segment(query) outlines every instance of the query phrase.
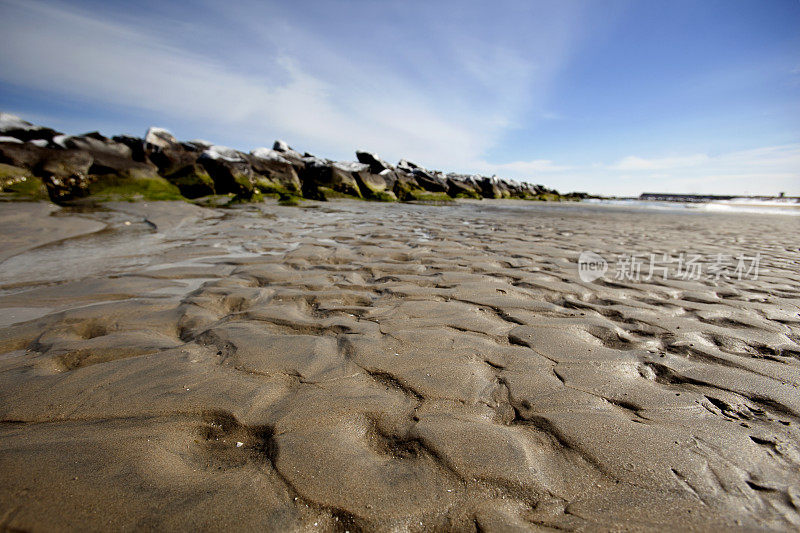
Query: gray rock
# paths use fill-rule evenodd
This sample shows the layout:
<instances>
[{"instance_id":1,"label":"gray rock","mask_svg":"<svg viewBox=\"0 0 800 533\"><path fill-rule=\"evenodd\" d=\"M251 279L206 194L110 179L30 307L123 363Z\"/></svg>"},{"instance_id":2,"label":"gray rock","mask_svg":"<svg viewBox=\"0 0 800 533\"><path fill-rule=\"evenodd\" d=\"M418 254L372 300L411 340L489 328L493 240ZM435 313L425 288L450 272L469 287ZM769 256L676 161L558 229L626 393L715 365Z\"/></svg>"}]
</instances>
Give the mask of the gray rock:
<instances>
[{"instance_id":1,"label":"gray rock","mask_svg":"<svg viewBox=\"0 0 800 533\"><path fill-rule=\"evenodd\" d=\"M358 197L363 197L358 184L352 172L336 166L333 162L312 156L303 158L304 166L301 177L303 193L307 198L324 199L327 190Z\"/></svg>"},{"instance_id":2,"label":"gray rock","mask_svg":"<svg viewBox=\"0 0 800 533\"><path fill-rule=\"evenodd\" d=\"M55 136L61 134L50 128L39 126L23 120L18 116L8 113L0 113L0 136L14 138L24 142L37 139L51 140Z\"/></svg>"},{"instance_id":3,"label":"gray rock","mask_svg":"<svg viewBox=\"0 0 800 533\"><path fill-rule=\"evenodd\" d=\"M42 153L40 161L34 166L34 174L41 177L47 188L50 196L54 201L63 201L87 195L91 180L89 171L94 161L93 157L86 152L75 150L55 150L45 149L46 153Z\"/></svg>"},{"instance_id":4,"label":"gray rock","mask_svg":"<svg viewBox=\"0 0 800 533\"><path fill-rule=\"evenodd\" d=\"M255 180L257 186L263 192L287 193L292 194L301 194L302 186L298 173L290 161L281 155L278 151L261 148L252 151L247 159L257 176Z\"/></svg>"},{"instance_id":5,"label":"gray rock","mask_svg":"<svg viewBox=\"0 0 800 533\"><path fill-rule=\"evenodd\" d=\"M369 165L370 169L373 174L379 174L385 170L393 170L394 167L382 159L376 154L364 151L356 151L356 156L359 162L365 164Z\"/></svg>"},{"instance_id":6,"label":"gray rock","mask_svg":"<svg viewBox=\"0 0 800 533\"><path fill-rule=\"evenodd\" d=\"M150 127L147 132L145 138L145 144L151 149L157 148L160 149L164 149L171 148L179 144L176 138L166 129L157 127Z\"/></svg>"},{"instance_id":7,"label":"gray rock","mask_svg":"<svg viewBox=\"0 0 800 533\"><path fill-rule=\"evenodd\" d=\"M146 156L144 139L129 135L120 135L112 137L112 140L128 147L131 151L131 156L134 161L143 162L148 161Z\"/></svg>"},{"instance_id":8,"label":"gray rock","mask_svg":"<svg viewBox=\"0 0 800 533\"><path fill-rule=\"evenodd\" d=\"M216 192L220 194L233 193L244 198L251 198L255 188L256 176L249 162L244 154L228 147L214 145L201 153L197 161L208 173L213 181Z\"/></svg>"}]
</instances>

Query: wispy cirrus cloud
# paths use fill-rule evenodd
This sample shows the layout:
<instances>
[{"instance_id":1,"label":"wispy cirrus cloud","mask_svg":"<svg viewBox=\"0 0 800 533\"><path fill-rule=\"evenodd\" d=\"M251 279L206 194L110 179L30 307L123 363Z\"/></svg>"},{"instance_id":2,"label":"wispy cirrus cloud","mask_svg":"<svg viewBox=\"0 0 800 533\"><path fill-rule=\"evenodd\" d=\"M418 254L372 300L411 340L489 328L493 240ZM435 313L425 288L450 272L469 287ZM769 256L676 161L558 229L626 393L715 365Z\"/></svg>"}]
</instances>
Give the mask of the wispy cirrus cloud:
<instances>
[{"instance_id":1,"label":"wispy cirrus cloud","mask_svg":"<svg viewBox=\"0 0 800 533\"><path fill-rule=\"evenodd\" d=\"M677 22L654 16L648 3L610 2L598 9L591 3L499 0L500 5L455 0L390 2L305 0L290 3L248 0L224 4L195 0L180 4L147 0L135 9L124 3L85 0L0 0L0 108L76 133L100 127L106 133L129 132L132 120L140 130L152 123L169 128L182 138L201 137L247 150L281 137L300 149L337 159L351 159L356 147L376 151L389 161L405 157L431 168L499 175L571 190L635 195L646 189L674 192L800 192L798 146L793 128L785 118L797 109L794 80L787 72L796 67L796 55L772 26L787 19L775 5L771 26L748 26L747 16L699 4L691 8L702 15L691 32L685 28L683 14ZM706 24L722 16L739 21L750 39L773 39L772 48L757 50L742 41L742 32L708 37ZM654 21L673 26L665 38L647 38ZM638 17L616 26L628 11L638 12ZM729 146L763 147L719 153ZM658 55L658 69L647 59ZM746 133L731 118L747 124Z\"/></svg>"},{"instance_id":2,"label":"wispy cirrus cloud","mask_svg":"<svg viewBox=\"0 0 800 533\"><path fill-rule=\"evenodd\" d=\"M438 28L409 28L392 56L372 56L346 48L329 34L316 32L283 15L279 6L252 3L219 12L221 18L233 16L249 39L244 62L235 55L239 49L209 51L198 49L193 40L166 34L168 25L154 25L129 17L117 20L54 1L1 0L0 32L6 50L0 57L0 79L6 83L147 112L169 127L171 121L196 126L189 136L201 136L247 148L267 143L277 136L326 156L348 159L356 147L374 150L389 158L409 157L435 167L469 169L479 165L481 155L532 105L545 98L555 72L568 55L571 17L561 16L530 30L536 35L523 51L498 39L483 39L456 25L438 29L430 65L423 61L424 46L414 45L415 31L434 31ZM212 32L217 20L198 20L188 32ZM405 63L412 72L399 68Z\"/></svg>"}]
</instances>

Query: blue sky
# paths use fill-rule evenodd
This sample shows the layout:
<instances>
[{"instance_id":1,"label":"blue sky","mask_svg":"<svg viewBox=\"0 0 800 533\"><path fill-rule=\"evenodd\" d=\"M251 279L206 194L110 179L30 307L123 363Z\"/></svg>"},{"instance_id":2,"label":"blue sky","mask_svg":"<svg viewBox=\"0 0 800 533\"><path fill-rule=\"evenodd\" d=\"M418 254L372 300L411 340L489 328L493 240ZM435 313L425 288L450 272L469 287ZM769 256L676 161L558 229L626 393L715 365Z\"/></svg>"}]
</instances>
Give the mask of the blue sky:
<instances>
[{"instance_id":1,"label":"blue sky","mask_svg":"<svg viewBox=\"0 0 800 533\"><path fill-rule=\"evenodd\" d=\"M646 191L755 194L800 193L800 0L663 1L645 0L474 2L357 1L229 2L152 2L0 0L0 109L73 134L97 129L108 135L125 132L142 135L149 125L165 126L182 139L201 138L247 151L281 137L296 148L334 159L352 159L355 148L373 150L390 161L405 157L430 168L494 174L569 190L631 195Z\"/></svg>"}]
</instances>

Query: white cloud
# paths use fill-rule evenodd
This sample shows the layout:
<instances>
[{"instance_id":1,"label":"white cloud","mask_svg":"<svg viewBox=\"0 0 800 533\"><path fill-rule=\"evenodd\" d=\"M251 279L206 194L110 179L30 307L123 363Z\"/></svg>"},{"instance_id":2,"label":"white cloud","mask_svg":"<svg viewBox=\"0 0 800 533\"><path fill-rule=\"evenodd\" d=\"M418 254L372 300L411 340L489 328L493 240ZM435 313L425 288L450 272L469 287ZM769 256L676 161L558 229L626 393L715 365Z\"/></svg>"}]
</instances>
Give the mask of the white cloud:
<instances>
[{"instance_id":1,"label":"white cloud","mask_svg":"<svg viewBox=\"0 0 800 533\"><path fill-rule=\"evenodd\" d=\"M770 195L782 192L792 195L800 195L800 143L736 151L713 155L706 154L674 155L667 157L656 157L626 156L613 163L584 165L560 165L549 160L512 163L505 165L486 165L497 172L520 179L529 178L529 181L544 182L563 191L579 190L603 194L626 195L637 195L643 192L694 193L705 194L759 194Z\"/></svg>"},{"instance_id":2,"label":"white cloud","mask_svg":"<svg viewBox=\"0 0 800 533\"><path fill-rule=\"evenodd\" d=\"M4 48L0 58L0 80L16 86L142 112L186 138L202 137L246 149L267 144L276 137L329 158L350 159L356 147L378 152L387 159L407 158L431 168L496 175L546 184L564 190L633 195L648 190L669 192L800 193L800 144L776 146L719 154L633 154L590 165L544 157L496 164L485 156L525 119L557 120L563 117L547 110L548 96L580 33L576 26L575 3L544 4L548 12L531 18L539 25L526 28L524 43L502 42L505 27L493 27L494 33L476 35L469 25L451 24L444 32L433 19L420 31L427 37L421 44L408 37L408 28L377 55L364 50L358 57L339 47L335 31L327 35L280 17L272 5L259 3L260 16L249 16L255 5L220 7L219 17L231 17L244 36L237 46L203 55L185 34L192 34L195 43L216 27L216 22L162 20L152 25L144 14L115 19L81 11L57 1L1 0L0 34ZM107 124L102 117L87 117L83 123ZM227 35L209 34L221 43ZM189 131L173 127L182 123ZM170 31L172 21L179 30Z\"/></svg>"},{"instance_id":3,"label":"white cloud","mask_svg":"<svg viewBox=\"0 0 800 533\"><path fill-rule=\"evenodd\" d=\"M337 46L280 20L264 22L274 24L282 37L291 33L303 49L259 40L252 45L264 47L264 61L244 69L238 62L205 56L167 40L166 36L145 31L136 25L106 19L53 2L4 0L0 30L6 50L0 56L0 79L14 85L55 92L108 105L145 110L159 117L159 122L169 124L170 120L209 124L214 130L186 132L188 136L222 137L221 141L248 148L265 144L278 136L301 148L336 158L351 158L355 148L371 149L390 159L408 158L437 168L468 169L532 103L543 100L552 78L568 50L569 32L561 24L535 37L543 47L534 65L513 50L502 45L486 46L486 42L459 33L441 36L450 60L468 73L461 86L448 79L423 83L395 71L383 61L352 61L330 49ZM315 55L325 59L314 63Z\"/></svg>"}]
</instances>

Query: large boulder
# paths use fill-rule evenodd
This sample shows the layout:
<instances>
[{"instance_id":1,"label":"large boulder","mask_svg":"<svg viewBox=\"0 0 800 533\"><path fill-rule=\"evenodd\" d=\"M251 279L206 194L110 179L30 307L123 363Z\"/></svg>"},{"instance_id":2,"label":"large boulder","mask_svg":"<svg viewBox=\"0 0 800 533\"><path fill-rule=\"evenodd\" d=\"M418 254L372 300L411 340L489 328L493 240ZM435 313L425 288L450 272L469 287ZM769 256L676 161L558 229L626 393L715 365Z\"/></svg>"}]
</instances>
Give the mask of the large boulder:
<instances>
[{"instance_id":1,"label":"large boulder","mask_svg":"<svg viewBox=\"0 0 800 533\"><path fill-rule=\"evenodd\" d=\"M412 162L405 159L401 159L396 167L398 171L402 171L413 175L418 185L427 192L447 193L449 189L447 178L442 172L430 171L420 165Z\"/></svg>"},{"instance_id":2,"label":"large boulder","mask_svg":"<svg viewBox=\"0 0 800 533\"><path fill-rule=\"evenodd\" d=\"M425 190L431 192L441 192L446 193L448 190L447 180L438 174L435 174L421 168L416 168L411 172L419 186Z\"/></svg>"},{"instance_id":3,"label":"large boulder","mask_svg":"<svg viewBox=\"0 0 800 533\"><path fill-rule=\"evenodd\" d=\"M531 197L531 189L530 185L526 183L522 183L514 180L504 180L504 183L509 193L510 197L523 199Z\"/></svg>"},{"instance_id":4,"label":"large boulder","mask_svg":"<svg viewBox=\"0 0 800 533\"><path fill-rule=\"evenodd\" d=\"M302 189L302 185L294 165L277 150L265 148L258 148L250 152L247 159L256 175L256 186L263 192L272 192L282 194L299 195Z\"/></svg>"},{"instance_id":5,"label":"large boulder","mask_svg":"<svg viewBox=\"0 0 800 533\"><path fill-rule=\"evenodd\" d=\"M478 183L481 190L481 195L485 198L498 199L503 197L503 190L500 188L498 179L494 177L482 177Z\"/></svg>"},{"instance_id":6,"label":"large boulder","mask_svg":"<svg viewBox=\"0 0 800 533\"><path fill-rule=\"evenodd\" d=\"M301 177L303 188L303 194L306 198L323 199L337 193L361 198L362 194L355 178L347 166L338 166L330 161L311 156L303 157L304 166Z\"/></svg>"},{"instance_id":7,"label":"large boulder","mask_svg":"<svg viewBox=\"0 0 800 533\"><path fill-rule=\"evenodd\" d=\"M215 189L218 194L233 193L242 198L251 198L255 188L256 176L249 162L244 154L234 149L218 145L214 145L203 151L197 161L208 173L213 181Z\"/></svg>"},{"instance_id":8,"label":"large boulder","mask_svg":"<svg viewBox=\"0 0 800 533\"><path fill-rule=\"evenodd\" d=\"M179 144L174 147L164 149L152 150L147 153L147 157L158 169L162 175L168 176L182 170L186 167L190 167L196 165L203 151L202 149L192 150L188 150Z\"/></svg>"},{"instance_id":9,"label":"large boulder","mask_svg":"<svg viewBox=\"0 0 800 533\"><path fill-rule=\"evenodd\" d=\"M146 157L158 168L160 174L166 176L181 171L185 172L184 167L195 165L201 153L207 148L178 142L173 135L163 128L151 127L146 134L143 145Z\"/></svg>"},{"instance_id":10,"label":"large boulder","mask_svg":"<svg viewBox=\"0 0 800 533\"><path fill-rule=\"evenodd\" d=\"M393 166L380 158L377 154L369 152L358 150L356 154L357 159L360 163L369 165L370 171L374 174L379 174L385 170L393 170Z\"/></svg>"},{"instance_id":11,"label":"large boulder","mask_svg":"<svg viewBox=\"0 0 800 533\"><path fill-rule=\"evenodd\" d=\"M329 184L322 184L330 187L333 190L340 193L357 197L362 198L363 196L360 190L358 183L353 174L353 172L342 168L335 165L331 165L330 180Z\"/></svg>"},{"instance_id":12,"label":"large boulder","mask_svg":"<svg viewBox=\"0 0 800 533\"><path fill-rule=\"evenodd\" d=\"M547 190L543 185L537 184L531 184L530 187L534 194L542 194L546 192L547 192Z\"/></svg>"},{"instance_id":13,"label":"large boulder","mask_svg":"<svg viewBox=\"0 0 800 533\"><path fill-rule=\"evenodd\" d=\"M213 146L205 141L198 140L186 142L180 142L168 131L162 128L151 127L148 131L143 143L144 154L146 159L152 162L158 168L158 173L171 183L178 187L182 195L188 198L195 198L215 194L217 190L214 181L209 172L199 160L203 152Z\"/></svg>"},{"instance_id":14,"label":"large boulder","mask_svg":"<svg viewBox=\"0 0 800 533\"><path fill-rule=\"evenodd\" d=\"M453 174L448 174L447 176L448 194L454 198L471 198L478 199L482 198L479 185L473 176L469 176Z\"/></svg>"},{"instance_id":15,"label":"large boulder","mask_svg":"<svg viewBox=\"0 0 800 533\"><path fill-rule=\"evenodd\" d=\"M196 163L192 163L181 166L164 177L168 182L176 186L180 190L181 195L187 198L198 198L216 194L216 190L214 181L208 172L202 165Z\"/></svg>"},{"instance_id":16,"label":"large boulder","mask_svg":"<svg viewBox=\"0 0 800 533\"><path fill-rule=\"evenodd\" d=\"M148 150L168 149L180 144L174 136L166 129L158 127L150 127L147 132L144 141Z\"/></svg>"},{"instance_id":17,"label":"large boulder","mask_svg":"<svg viewBox=\"0 0 800 533\"><path fill-rule=\"evenodd\" d=\"M131 151L131 156L134 161L141 162L147 162L147 155L145 151L144 139L129 135L120 135L112 137L112 140L128 147Z\"/></svg>"},{"instance_id":18,"label":"large boulder","mask_svg":"<svg viewBox=\"0 0 800 533\"><path fill-rule=\"evenodd\" d=\"M22 141L39 140L45 140L49 141L55 136L61 133L49 128L35 125L29 122L23 120L18 116L8 113L0 113L0 136L15 138Z\"/></svg>"},{"instance_id":19,"label":"large boulder","mask_svg":"<svg viewBox=\"0 0 800 533\"><path fill-rule=\"evenodd\" d=\"M413 200L419 197L421 193L425 192L423 188L418 184L414 175L409 173L398 170L391 171L391 176L394 180L393 191L398 199L404 201L408 201ZM389 171L385 175L389 176Z\"/></svg>"},{"instance_id":20,"label":"large boulder","mask_svg":"<svg viewBox=\"0 0 800 533\"><path fill-rule=\"evenodd\" d=\"M396 199L396 197L385 177L379 174L373 174L369 172L365 172L355 174L359 187L365 196L372 199L378 199L388 201Z\"/></svg>"},{"instance_id":21,"label":"large boulder","mask_svg":"<svg viewBox=\"0 0 800 533\"><path fill-rule=\"evenodd\" d=\"M41 149L44 151L33 169L34 174L41 177L52 200L56 202L61 202L88 195L92 178L89 171L94 161L93 157L87 152L76 150L65 150Z\"/></svg>"},{"instance_id":22,"label":"large boulder","mask_svg":"<svg viewBox=\"0 0 800 533\"><path fill-rule=\"evenodd\" d=\"M394 191L394 188L398 180L400 175L404 173L397 170L384 170L378 175L386 184L387 191ZM372 177L377 175L371 174Z\"/></svg>"},{"instance_id":23,"label":"large boulder","mask_svg":"<svg viewBox=\"0 0 800 533\"><path fill-rule=\"evenodd\" d=\"M343 169L349 170L355 179L362 194L365 198L383 201L395 201L397 198L393 191L393 187L396 181L395 171L389 170L385 170L378 174L372 173L370 166L362 163L347 162L345 163L339 162L336 165Z\"/></svg>"},{"instance_id":24,"label":"large boulder","mask_svg":"<svg viewBox=\"0 0 800 533\"><path fill-rule=\"evenodd\" d=\"M493 177L496 181L497 186L501 193L501 198L507 199L513 197L515 188L514 184L506 180L495 177Z\"/></svg>"}]
</instances>

